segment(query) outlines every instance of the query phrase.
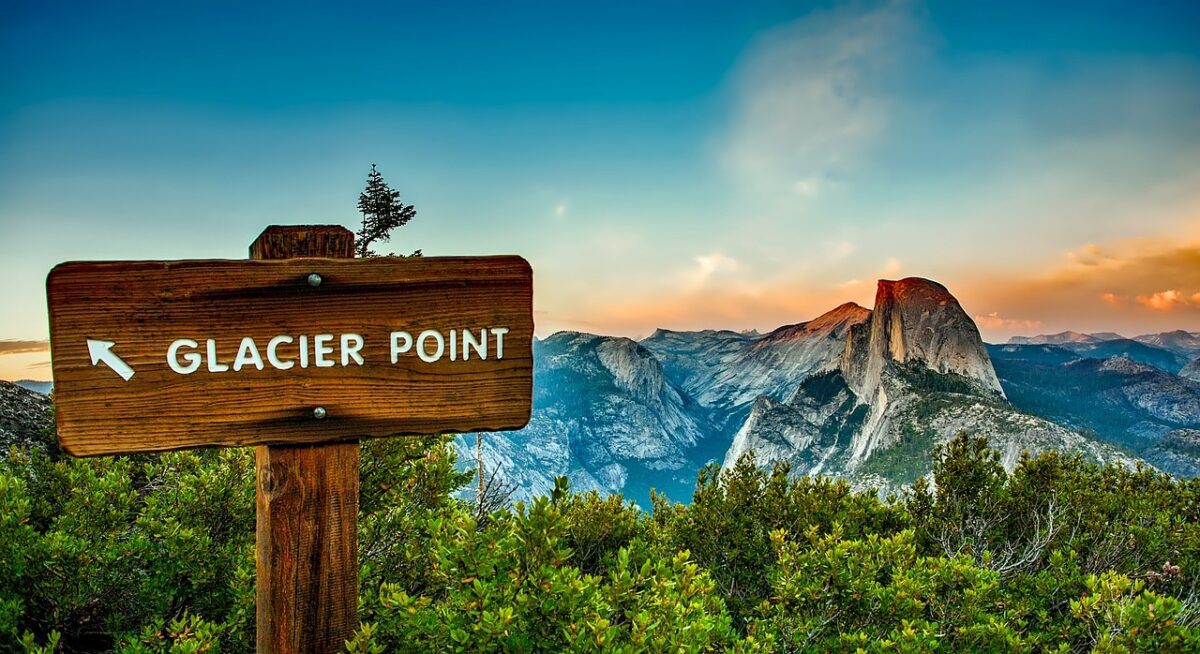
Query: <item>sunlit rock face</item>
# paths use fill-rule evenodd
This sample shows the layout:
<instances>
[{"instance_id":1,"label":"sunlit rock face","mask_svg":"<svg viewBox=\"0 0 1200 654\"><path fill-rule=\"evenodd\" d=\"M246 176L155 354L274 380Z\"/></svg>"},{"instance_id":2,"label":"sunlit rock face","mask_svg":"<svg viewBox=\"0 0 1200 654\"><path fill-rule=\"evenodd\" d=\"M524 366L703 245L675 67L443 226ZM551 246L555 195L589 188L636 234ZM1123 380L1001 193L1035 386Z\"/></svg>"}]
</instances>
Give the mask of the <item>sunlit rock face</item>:
<instances>
[{"instance_id":1,"label":"sunlit rock face","mask_svg":"<svg viewBox=\"0 0 1200 654\"><path fill-rule=\"evenodd\" d=\"M873 396L887 363L920 363L934 372L959 375L978 383L983 390L1003 393L976 325L944 286L926 279L911 277L897 281L879 280L874 308L869 321L852 331L846 345L841 368L851 386L861 398Z\"/></svg>"},{"instance_id":2,"label":"sunlit rock face","mask_svg":"<svg viewBox=\"0 0 1200 654\"><path fill-rule=\"evenodd\" d=\"M857 487L876 487L885 492L895 491L931 471L933 449L963 431L988 436L1007 467L1015 466L1022 452L1036 453L1052 449L1080 453L1091 461L1133 464L1136 459L1063 426L1017 410L1008 403L975 324L945 287L926 279L912 278L879 282L875 307L845 329L843 352L835 369L809 374L783 402L764 397L756 401L734 437L723 466L733 466L743 455L751 455L758 466L787 462L795 474L823 474L848 478Z\"/></svg>"}]
</instances>

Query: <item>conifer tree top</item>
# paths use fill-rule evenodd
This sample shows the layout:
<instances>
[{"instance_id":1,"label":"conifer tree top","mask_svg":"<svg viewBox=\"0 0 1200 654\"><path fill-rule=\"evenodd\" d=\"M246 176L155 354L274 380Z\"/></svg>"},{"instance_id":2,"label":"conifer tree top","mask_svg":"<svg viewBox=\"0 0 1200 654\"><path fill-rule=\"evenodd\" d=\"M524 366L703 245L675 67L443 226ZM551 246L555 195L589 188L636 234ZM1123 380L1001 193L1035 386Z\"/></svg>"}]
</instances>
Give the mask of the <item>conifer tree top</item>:
<instances>
[{"instance_id":1,"label":"conifer tree top","mask_svg":"<svg viewBox=\"0 0 1200 654\"><path fill-rule=\"evenodd\" d=\"M381 256L371 246L376 243L389 241L393 230L406 224L417 214L413 205L406 205L401 201L399 192L388 185L379 171L377 165L373 163L369 172L365 189L360 194L357 207L363 216L361 229L356 233L358 257ZM419 249L412 256L420 256ZM388 256L395 256L393 252Z\"/></svg>"}]
</instances>

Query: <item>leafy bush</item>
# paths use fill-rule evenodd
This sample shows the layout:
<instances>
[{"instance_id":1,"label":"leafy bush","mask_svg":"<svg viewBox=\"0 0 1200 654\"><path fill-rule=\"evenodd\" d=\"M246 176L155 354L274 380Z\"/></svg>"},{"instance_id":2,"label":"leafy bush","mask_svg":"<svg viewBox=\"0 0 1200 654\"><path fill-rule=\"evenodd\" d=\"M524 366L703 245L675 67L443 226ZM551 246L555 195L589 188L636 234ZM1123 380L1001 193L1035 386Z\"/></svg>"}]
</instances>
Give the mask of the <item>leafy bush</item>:
<instances>
[{"instance_id":1,"label":"leafy bush","mask_svg":"<svg viewBox=\"0 0 1200 654\"><path fill-rule=\"evenodd\" d=\"M968 557L946 558L919 555L911 529L885 538L874 533L859 539L846 539L840 527L822 536L814 526L807 531L804 543L789 540L781 529L771 534L779 563L772 572L772 598L761 603L758 618L751 620L746 629L754 648L770 650L855 651L865 647L882 651L1023 651L1027 649L1020 636L1003 622L998 574L975 566Z\"/></svg>"},{"instance_id":2,"label":"leafy bush","mask_svg":"<svg viewBox=\"0 0 1200 654\"><path fill-rule=\"evenodd\" d=\"M888 501L828 478L795 478L786 466L761 471L747 458L723 473L713 466L700 472L691 505L679 505L657 496L650 514L617 497L571 493L562 479L551 494L483 517L453 495L470 477L455 470L454 452L445 438L396 439L363 443L360 500L361 626L347 646L348 652L443 651L661 652L666 651L1068 652L1184 652L1200 650L1197 601L1200 559L1200 481L1180 481L1150 470L1095 466L1058 453L1026 458L1009 474L983 439L960 436L937 452L932 483L920 479L902 498ZM64 457L48 436L38 447L10 446L0 461L0 649L29 652L250 652L254 641L254 464L249 450L219 450L82 460Z\"/></svg>"}]
</instances>

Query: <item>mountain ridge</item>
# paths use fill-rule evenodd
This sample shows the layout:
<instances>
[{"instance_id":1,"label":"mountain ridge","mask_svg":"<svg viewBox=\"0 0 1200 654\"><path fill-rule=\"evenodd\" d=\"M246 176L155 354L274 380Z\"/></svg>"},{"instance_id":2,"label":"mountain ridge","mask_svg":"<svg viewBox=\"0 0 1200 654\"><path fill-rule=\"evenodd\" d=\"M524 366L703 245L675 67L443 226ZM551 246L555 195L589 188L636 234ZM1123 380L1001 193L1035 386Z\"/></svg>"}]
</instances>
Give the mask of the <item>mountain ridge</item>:
<instances>
[{"instance_id":1,"label":"mountain ridge","mask_svg":"<svg viewBox=\"0 0 1200 654\"><path fill-rule=\"evenodd\" d=\"M496 444L496 458L530 480L526 467L578 476L581 487L626 494L645 507L650 487L665 488L674 499L685 499L698 468L711 462L727 467L748 454L761 466L787 461L795 474L821 474L845 477L854 487L896 491L932 470L932 450L961 431L989 436L1007 468L1016 465L1021 453L1055 449L1078 454L1091 461L1133 466L1148 460L1135 455L1124 432L1093 429L1093 424L1069 412L1044 409L1017 378L999 375L993 355L1007 368L1032 365L1060 371L1049 377L1065 384L1089 378L1113 385L1104 401L1117 404L1120 424L1159 421L1133 449L1179 475L1200 467L1196 430L1183 418L1191 408L1188 381L1176 376L1180 356L1157 346L1109 333L1064 332L997 346L985 345L973 320L946 286L926 278L880 279L871 309L849 301L806 321L783 325L764 334L719 329L680 331L661 328L639 341L571 332L553 334L535 347L535 408L529 429L515 433L504 454ZM1059 389L1044 388L1037 397L1049 398ZM537 452L555 454L545 466ZM1079 395L1066 387L1060 397ZM1019 390L1016 403L1008 393Z\"/></svg>"}]
</instances>

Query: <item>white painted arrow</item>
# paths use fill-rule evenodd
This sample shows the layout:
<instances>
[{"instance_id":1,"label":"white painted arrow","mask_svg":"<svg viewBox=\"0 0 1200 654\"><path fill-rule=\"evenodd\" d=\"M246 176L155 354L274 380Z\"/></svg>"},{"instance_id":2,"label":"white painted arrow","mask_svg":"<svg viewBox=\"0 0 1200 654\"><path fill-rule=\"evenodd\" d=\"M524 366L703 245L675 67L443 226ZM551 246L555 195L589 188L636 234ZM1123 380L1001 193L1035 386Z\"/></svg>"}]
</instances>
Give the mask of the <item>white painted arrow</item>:
<instances>
[{"instance_id":1,"label":"white painted arrow","mask_svg":"<svg viewBox=\"0 0 1200 654\"><path fill-rule=\"evenodd\" d=\"M87 344L92 366L98 365L101 361L106 364L127 382L135 373L130 366L110 349L116 344L110 341L87 339Z\"/></svg>"}]
</instances>

